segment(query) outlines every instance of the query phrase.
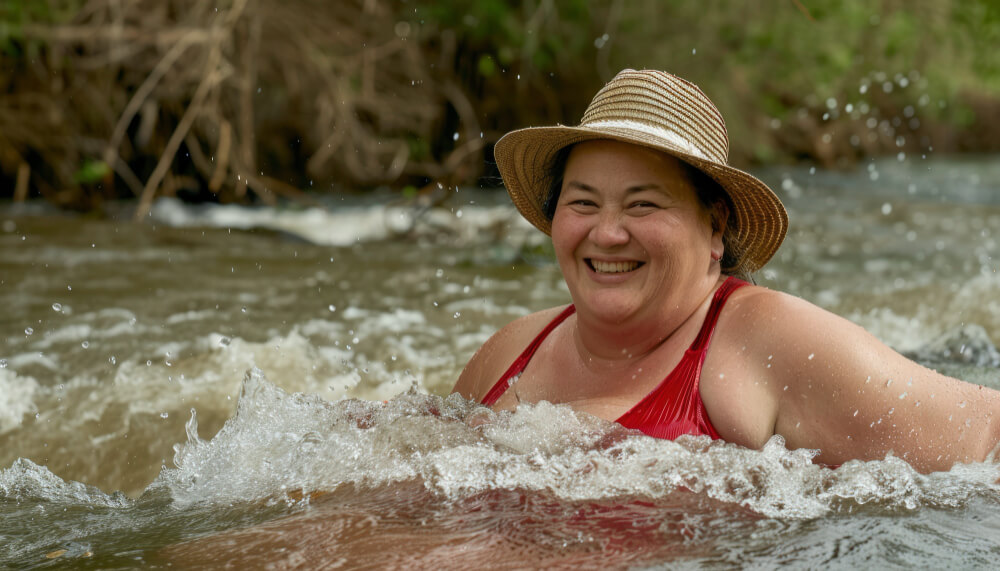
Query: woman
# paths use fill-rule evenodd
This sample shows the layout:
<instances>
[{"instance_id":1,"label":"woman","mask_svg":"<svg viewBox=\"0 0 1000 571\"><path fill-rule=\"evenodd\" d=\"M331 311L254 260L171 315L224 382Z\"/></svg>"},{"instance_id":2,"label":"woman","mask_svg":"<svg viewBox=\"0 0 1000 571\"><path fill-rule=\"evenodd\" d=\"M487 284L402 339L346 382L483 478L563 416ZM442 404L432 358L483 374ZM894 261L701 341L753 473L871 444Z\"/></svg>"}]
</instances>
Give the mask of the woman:
<instances>
[{"instance_id":1,"label":"woman","mask_svg":"<svg viewBox=\"0 0 1000 571\"><path fill-rule=\"evenodd\" d=\"M453 391L498 409L511 409L521 402L551 401L663 438L700 433L756 449L774 435L782 435L788 447L817 449L816 461L834 466L852 459L873 460L895 453L921 471L947 470L956 462L984 461L1000 441L1000 392L948 378L904 358L855 325L800 299L742 281L769 260L784 238L788 218L777 196L759 180L727 165L728 139L720 112L696 86L665 72L624 70L594 97L579 127L528 128L509 133L496 144L496 161L515 206L532 224L552 236L554 251L574 304L530 314L500 329L470 360Z\"/></svg>"}]
</instances>

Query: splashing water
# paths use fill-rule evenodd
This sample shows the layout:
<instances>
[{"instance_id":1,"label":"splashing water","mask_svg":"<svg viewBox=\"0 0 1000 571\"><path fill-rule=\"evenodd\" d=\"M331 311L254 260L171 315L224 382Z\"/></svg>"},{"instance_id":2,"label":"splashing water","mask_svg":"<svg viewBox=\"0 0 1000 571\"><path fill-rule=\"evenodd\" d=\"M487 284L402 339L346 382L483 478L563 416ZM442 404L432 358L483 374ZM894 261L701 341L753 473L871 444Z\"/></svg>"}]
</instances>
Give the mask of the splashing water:
<instances>
[{"instance_id":1,"label":"splashing water","mask_svg":"<svg viewBox=\"0 0 1000 571\"><path fill-rule=\"evenodd\" d=\"M426 213L361 201L346 208L323 211L157 205L150 226L124 226L92 220L24 216L0 235L0 285L7 311L0 330L7 343L0 358L0 566L191 567L210 565L329 567L447 566L594 567L906 567L992 568L1000 551L1000 496L995 463L973 464L930 475L917 474L900 458L848 463L834 471L814 464L810 450L788 451L776 437L759 452L701 438L658 441L561 406L542 403L499 414L447 394L465 360L500 325L534 310L567 302L568 295L541 235L518 218L505 197L462 190L452 205ZM785 245L758 280L801 296L854 320L917 361L972 382L1000 389L995 340L1000 339L999 206L994 163L924 163L909 157L878 163L876 183L865 169L852 175L786 169L762 175L783 191L793 225Z\"/></svg>"}]
</instances>

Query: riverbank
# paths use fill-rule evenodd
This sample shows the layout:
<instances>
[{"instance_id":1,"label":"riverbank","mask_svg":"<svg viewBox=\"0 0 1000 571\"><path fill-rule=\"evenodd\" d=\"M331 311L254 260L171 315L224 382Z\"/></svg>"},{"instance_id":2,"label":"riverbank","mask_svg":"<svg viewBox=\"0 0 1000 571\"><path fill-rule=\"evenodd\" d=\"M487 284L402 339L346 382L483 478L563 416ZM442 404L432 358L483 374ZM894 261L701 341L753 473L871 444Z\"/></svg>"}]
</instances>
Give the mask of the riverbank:
<instances>
[{"instance_id":1,"label":"riverbank","mask_svg":"<svg viewBox=\"0 0 1000 571\"><path fill-rule=\"evenodd\" d=\"M626 2L618 0L468 4L457 0L353 1L335 3L183 0L174 3L61 0L43 3L13 0L0 16L0 198L41 198L60 207L99 213L105 201L138 198L137 217L143 217L156 197L176 197L187 202L276 204L280 198L307 204L328 193L389 188L406 196L471 185L495 185L491 146L507 130L528 125L577 123L592 94L621 67L665 68L695 82L719 105L729 125L732 163L742 167L807 162L840 170L872 157L1000 151L1000 70L992 54L1000 35L1000 12L988 1L949 1L903 6L891 1L811 7L795 0L778 4L751 2L721 10L696 3Z\"/></svg>"}]
</instances>

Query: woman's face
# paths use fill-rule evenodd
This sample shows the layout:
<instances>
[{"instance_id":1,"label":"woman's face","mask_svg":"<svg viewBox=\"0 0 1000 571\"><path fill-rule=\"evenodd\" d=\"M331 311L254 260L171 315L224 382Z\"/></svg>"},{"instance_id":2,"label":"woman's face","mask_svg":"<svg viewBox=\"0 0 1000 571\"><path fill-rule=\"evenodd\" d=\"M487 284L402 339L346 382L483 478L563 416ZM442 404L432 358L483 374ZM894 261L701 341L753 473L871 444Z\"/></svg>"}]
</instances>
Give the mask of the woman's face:
<instances>
[{"instance_id":1,"label":"woman's face","mask_svg":"<svg viewBox=\"0 0 1000 571\"><path fill-rule=\"evenodd\" d=\"M722 253L722 231L713 229L710 215L700 203L684 167L677 159L650 149L621 142L598 140L575 145L568 159L552 225L552 240L561 270L577 308L603 320L618 323L645 311L657 313L690 306L694 297L700 303L706 284L713 284L719 274L718 263L713 264L712 255Z\"/></svg>"}]
</instances>

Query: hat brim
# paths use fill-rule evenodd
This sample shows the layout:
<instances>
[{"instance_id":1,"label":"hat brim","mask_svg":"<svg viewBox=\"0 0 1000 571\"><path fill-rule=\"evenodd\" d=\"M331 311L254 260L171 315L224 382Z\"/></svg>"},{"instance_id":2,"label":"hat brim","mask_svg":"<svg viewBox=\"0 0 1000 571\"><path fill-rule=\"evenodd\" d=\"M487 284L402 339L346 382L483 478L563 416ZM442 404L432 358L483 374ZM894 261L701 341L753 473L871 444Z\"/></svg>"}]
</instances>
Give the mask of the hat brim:
<instances>
[{"instance_id":1,"label":"hat brim","mask_svg":"<svg viewBox=\"0 0 1000 571\"><path fill-rule=\"evenodd\" d=\"M551 221L545 216L543 208L551 184L549 170L556 155L563 148L584 141L601 139L614 140L650 148L663 152L687 163L703 172L718 183L731 199L736 229L731 239L740 259L730 270L753 272L764 266L772 257L782 243L788 227L787 214L780 200L767 185L746 172L711 160L680 140L668 139L654 133L622 126L603 126L598 129L587 127L552 126L525 128L508 133L497 142L494 149L496 163L512 201L522 216L546 234L551 234Z\"/></svg>"}]
</instances>

